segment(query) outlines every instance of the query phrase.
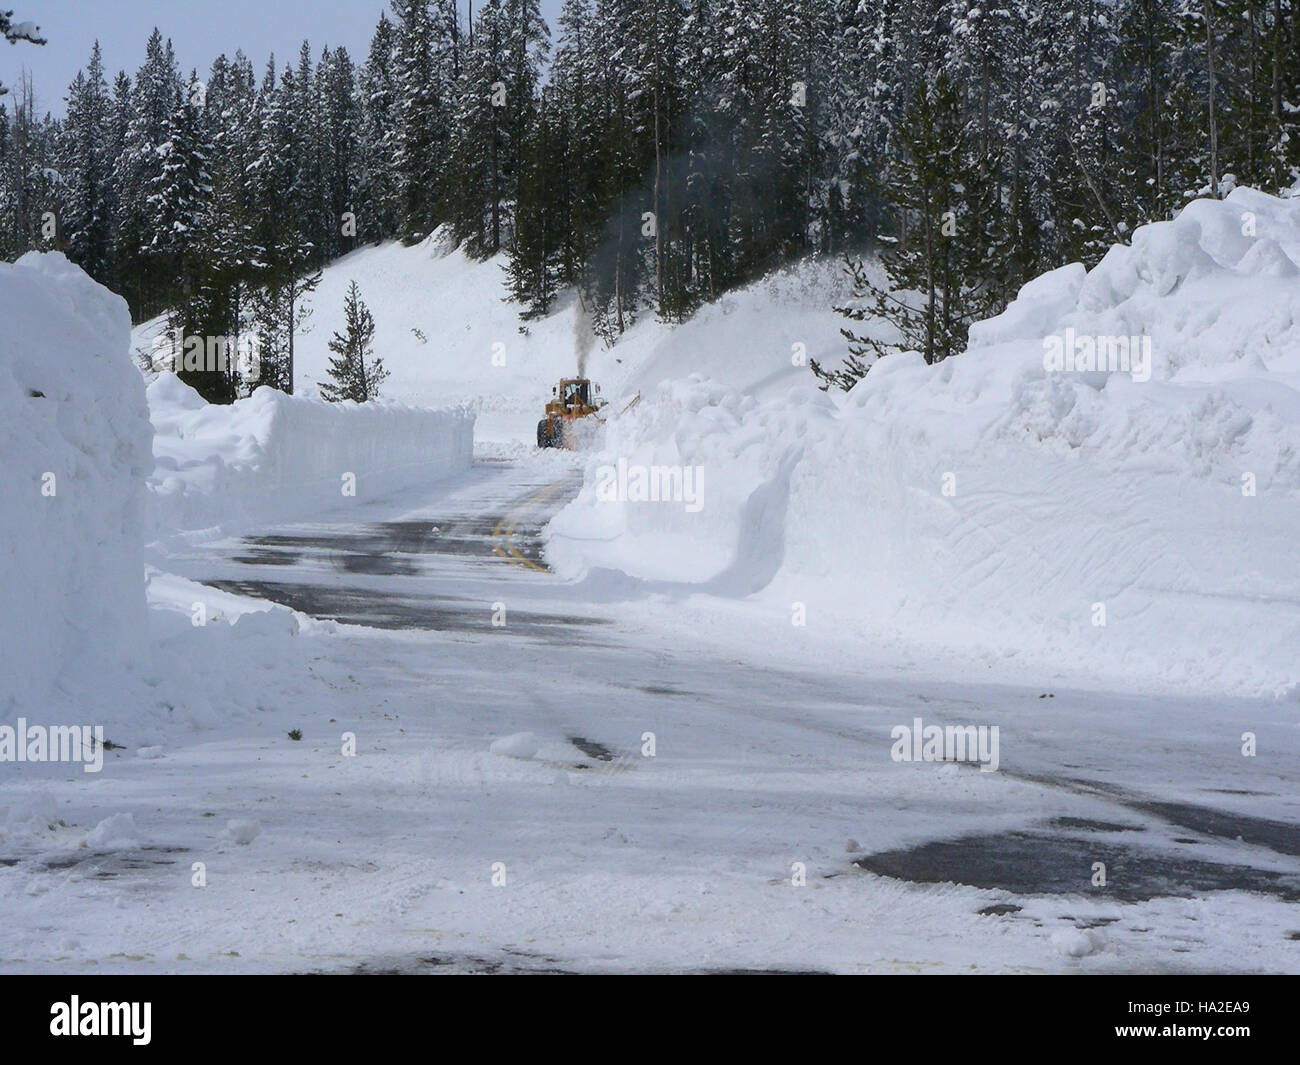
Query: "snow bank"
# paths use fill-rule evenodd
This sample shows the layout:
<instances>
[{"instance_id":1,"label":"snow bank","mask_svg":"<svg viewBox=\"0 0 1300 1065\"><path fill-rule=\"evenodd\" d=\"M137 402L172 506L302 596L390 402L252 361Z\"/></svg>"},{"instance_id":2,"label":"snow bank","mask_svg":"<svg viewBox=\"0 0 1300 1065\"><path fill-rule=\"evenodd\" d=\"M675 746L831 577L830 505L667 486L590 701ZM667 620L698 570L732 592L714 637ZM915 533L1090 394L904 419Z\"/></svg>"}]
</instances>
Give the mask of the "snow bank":
<instances>
[{"instance_id":1,"label":"snow bank","mask_svg":"<svg viewBox=\"0 0 1300 1065\"><path fill-rule=\"evenodd\" d=\"M803 393L762 400L698 379L670 383L610 425L606 451L592 460L583 492L552 524L549 558L570 576L605 566L674 587L806 602L813 617L853 618L871 634L1085 673L1101 681L1261 693L1292 689L1300 676L1300 429L1300 205L1241 188L1224 201L1196 201L1173 221L1144 227L1089 273L1072 265L1032 281L1003 315L973 328L968 353L931 368L917 356L891 356L839 404ZM703 508L692 514L681 503L602 500L598 489L620 459L629 467L699 466L704 486ZM1130 338L1135 354L1150 348L1150 366L1058 368L1050 357L1055 345L1110 350L1111 338Z\"/></svg>"},{"instance_id":2,"label":"snow bank","mask_svg":"<svg viewBox=\"0 0 1300 1065\"><path fill-rule=\"evenodd\" d=\"M145 478L150 467L150 429L143 385L129 355L130 320L126 304L58 253L29 253L12 265L0 264L0 450L8 486L0 517L0 553L5 604L0 613L0 643L6 659L0 674L0 722L25 714L47 722L55 699L76 699L111 684L110 678L143 659L145 623L142 518Z\"/></svg>"},{"instance_id":3,"label":"snow bank","mask_svg":"<svg viewBox=\"0 0 1300 1065\"><path fill-rule=\"evenodd\" d=\"M834 416L834 403L814 389L783 400L765 402L697 375L685 380L667 382L607 426L604 449L590 461L580 496L553 519L548 529L548 560L572 577L591 566L614 569L645 579L700 583L700 590L742 595L760 590L771 581L782 564L785 515L791 472L805 452L809 431ZM636 479L660 481L660 502L610 499L607 484L631 498Z\"/></svg>"},{"instance_id":4,"label":"snow bank","mask_svg":"<svg viewBox=\"0 0 1300 1065\"><path fill-rule=\"evenodd\" d=\"M172 374L161 374L147 389L154 430L155 471L150 481L156 531L242 524L319 512L344 502L370 499L398 489L436 480L467 468L472 460L474 417L466 408L422 409L385 401L329 403L309 397L291 397L266 387L231 405L210 405Z\"/></svg>"}]
</instances>

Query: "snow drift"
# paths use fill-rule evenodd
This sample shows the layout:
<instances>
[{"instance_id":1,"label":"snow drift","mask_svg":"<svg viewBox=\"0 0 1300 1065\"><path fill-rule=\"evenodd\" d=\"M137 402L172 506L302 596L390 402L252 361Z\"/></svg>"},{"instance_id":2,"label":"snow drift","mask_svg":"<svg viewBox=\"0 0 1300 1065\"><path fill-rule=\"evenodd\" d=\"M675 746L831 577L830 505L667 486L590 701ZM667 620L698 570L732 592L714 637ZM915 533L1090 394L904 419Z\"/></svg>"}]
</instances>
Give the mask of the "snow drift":
<instances>
[{"instance_id":1,"label":"snow drift","mask_svg":"<svg viewBox=\"0 0 1300 1065\"><path fill-rule=\"evenodd\" d=\"M1290 690L1300 679L1300 437L1300 203L1240 188L1224 201L1194 201L1175 220L1144 227L1091 271L1068 266L1028 283L1003 315L973 327L967 353L933 367L914 355L890 356L838 403L811 390L765 400L701 379L670 382L610 426L605 452L592 459L583 493L552 524L548 558L565 574L607 567L673 588L806 602L811 617L856 623L866 638L900 638L989 658L1015 657L1036 671L1062 669L1105 681L1255 693ZM597 498L601 472L620 460L636 466L699 466L705 483L704 508ZM1151 357L1145 373L1114 357L1120 340ZM1047 356L1068 341L1081 353L1062 370Z\"/></svg>"},{"instance_id":2,"label":"snow drift","mask_svg":"<svg viewBox=\"0 0 1300 1065\"><path fill-rule=\"evenodd\" d=\"M247 523L318 512L351 499L366 500L416 483L431 482L467 468L472 460L474 416L467 408L423 409L385 401L331 403L308 397L292 397L266 387L249 397L230 405L210 405L173 374L161 374L147 389L155 433L155 471L150 483L157 532ZM345 478L355 482L355 496L344 496Z\"/></svg>"},{"instance_id":3,"label":"snow drift","mask_svg":"<svg viewBox=\"0 0 1300 1065\"><path fill-rule=\"evenodd\" d=\"M29 253L12 265L0 264L0 450L8 486L0 517L0 543L6 604L0 614L0 644L6 656L0 679L0 722L25 714L45 722L58 699L82 699L124 668L138 664L146 653L142 518L151 434L143 384L129 356L130 319L126 303L99 285L59 253Z\"/></svg>"}]
</instances>

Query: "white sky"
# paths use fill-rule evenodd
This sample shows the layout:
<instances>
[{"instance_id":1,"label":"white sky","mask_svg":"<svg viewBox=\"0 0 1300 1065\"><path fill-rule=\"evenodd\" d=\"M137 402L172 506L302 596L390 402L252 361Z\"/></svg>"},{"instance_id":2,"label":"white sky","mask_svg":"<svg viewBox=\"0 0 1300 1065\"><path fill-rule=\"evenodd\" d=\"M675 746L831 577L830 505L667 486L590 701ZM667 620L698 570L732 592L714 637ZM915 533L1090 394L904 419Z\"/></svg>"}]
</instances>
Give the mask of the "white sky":
<instances>
[{"instance_id":1,"label":"white sky","mask_svg":"<svg viewBox=\"0 0 1300 1065\"><path fill-rule=\"evenodd\" d=\"M380 11L390 9L385 0L177 0L0 0L0 6L13 9L15 21L36 21L49 43L41 48L22 43L9 47L0 42L0 82L13 87L24 67L31 72L40 110L63 114L66 88L88 59L94 40L100 40L109 82L120 68L133 74L143 60L145 43L154 26L173 42L184 76L194 67L204 76L213 58L223 52L230 56L241 46L259 72L272 51L280 63L296 59L302 39L310 40L315 57L324 45L344 45L356 62L364 61ZM563 0L542 0L542 11L553 27Z\"/></svg>"}]
</instances>

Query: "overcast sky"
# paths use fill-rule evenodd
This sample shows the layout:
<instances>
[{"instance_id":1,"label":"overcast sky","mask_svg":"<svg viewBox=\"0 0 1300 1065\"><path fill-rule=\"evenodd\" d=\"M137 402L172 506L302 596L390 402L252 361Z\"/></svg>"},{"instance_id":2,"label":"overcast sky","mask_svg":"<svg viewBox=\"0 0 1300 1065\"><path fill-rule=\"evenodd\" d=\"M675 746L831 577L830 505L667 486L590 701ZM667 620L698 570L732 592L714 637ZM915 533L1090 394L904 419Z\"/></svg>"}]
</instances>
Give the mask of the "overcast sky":
<instances>
[{"instance_id":1,"label":"overcast sky","mask_svg":"<svg viewBox=\"0 0 1300 1065\"><path fill-rule=\"evenodd\" d=\"M67 87L88 59L94 40L100 40L109 82L120 68L133 74L143 60L145 43L154 26L173 42L184 76L196 67L202 77L217 54L232 55L241 46L259 70L272 51L281 62L296 58L302 39L308 39L316 56L324 45L344 45L355 60L364 61L380 11L389 10L388 0L119 0L0 0L1 7L14 9L14 21L36 21L49 43L41 48L22 43L8 47L0 40L0 82L13 87L24 67L31 72L40 108L62 115ZM553 28L563 0L542 0L541 9Z\"/></svg>"}]
</instances>

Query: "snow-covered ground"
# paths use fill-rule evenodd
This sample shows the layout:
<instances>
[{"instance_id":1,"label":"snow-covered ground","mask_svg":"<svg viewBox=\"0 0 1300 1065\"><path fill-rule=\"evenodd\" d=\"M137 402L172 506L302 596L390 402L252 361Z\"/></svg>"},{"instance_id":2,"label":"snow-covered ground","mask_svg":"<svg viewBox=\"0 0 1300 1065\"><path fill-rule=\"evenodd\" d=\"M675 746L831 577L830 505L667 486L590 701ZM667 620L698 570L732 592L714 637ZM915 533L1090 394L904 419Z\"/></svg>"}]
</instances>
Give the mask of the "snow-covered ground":
<instances>
[{"instance_id":1,"label":"snow-covered ground","mask_svg":"<svg viewBox=\"0 0 1300 1065\"><path fill-rule=\"evenodd\" d=\"M791 355L832 360L843 346L829 303L845 294L834 264L807 263L723 299L680 328L644 321L590 367L619 416L593 456L536 452L530 440L551 383L573 372L573 304L523 331L500 293L500 262L473 263L438 243L361 250L327 270L299 347L300 399L253 398L227 412L201 408L168 377L149 387L156 467L129 461L91 479L104 499L134 498L131 522L103 551L146 548L148 612L130 633L141 661L86 708L113 743L98 774L65 764L0 764L0 971L680 970L979 971L1297 971L1299 703L1292 696L1296 626L1295 297L1283 262L1298 257L1294 207L1237 195L1138 239L1086 278L1069 269L1036 282L1002 319L977 329L972 352L935 369L898 356L846 398L820 394ZM297 481L331 480L343 449L384 429L332 430L310 394L352 279L376 317L394 443L363 469L411 471L402 447L428 467L317 506ZM1042 337L1070 326L1081 333L1151 332L1158 359L1150 382L1046 373ZM618 463L702 467L703 506L599 501L600 468ZM900 757L898 738L937 724L995 736L997 769ZM1252 213L1272 246L1236 244L1218 211ZM146 393L122 382L123 439L139 441ZM0 351L23 389L42 337ZM19 585L8 555L4 584L45 605L65 586ZM66 703L10 701L0 725ZM1268 296L1249 320L1229 311L1244 291ZM467 458L461 404L476 410L474 463ZM23 418L44 401L14 392L1 400ZM12 314L37 297L0 278ZM111 307L101 335L126 339ZM130 346L147 348L157 323L136 330ZM1241 496L1240 473L1256 473L1256 496ZM78 518L99 528L106 504Z\"/></svg>"},{"instance_id":2,"label":"snow-covered ground","mask_svg":"<svg viewBox=\"0 0 1300 1065\"><path fill-rule=\"evenodd\" d=\"M362 507L352 519L278 526L265 537L192 546L150 585L155 614L187 628L193 600L229 616L264 594L342 621L269 622L264 638L241 645L221 623L194 630L217 662L255 664L225 676L207 666L197 687L212 705L185 707L191 728L112 732L123 746L89 784L80 773L4 780L0 801L14 812L4 830L2 970L187 971L794 969L845 971L1235 971L1295 969L1291 893L1300 885L1293 784L1300 737L1288 706L1251 700L1173 699L973 682L957 669L866 650L827 669L819 638L790 631L788 618L698 597L676 602L608 584L566 583L526 565L547 508L573 488L571 472L550 457L522 463L485 462L440 488ZM891 729L925 723L1000 726L1000 771L890 760ZM971 837L951 858L911 848ZM1242 758L1238 735L1258 732L1260 756ZM1093 887L1094 861L1107 863L1108 887ZM880 861L893 877L854 865Z\"/></svg>"}]
</instances>

